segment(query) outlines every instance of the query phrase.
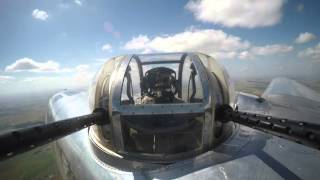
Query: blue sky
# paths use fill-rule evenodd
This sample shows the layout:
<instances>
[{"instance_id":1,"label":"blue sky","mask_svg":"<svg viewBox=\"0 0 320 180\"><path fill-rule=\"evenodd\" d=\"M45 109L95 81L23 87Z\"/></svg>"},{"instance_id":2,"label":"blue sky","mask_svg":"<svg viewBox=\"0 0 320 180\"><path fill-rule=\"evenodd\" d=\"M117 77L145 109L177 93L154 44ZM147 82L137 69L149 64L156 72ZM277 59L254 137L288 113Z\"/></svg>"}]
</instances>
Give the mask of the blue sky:
<instances>
[{"instance_id":1,"label":"blue sky","mask_svg":"<svg viewBox=\"0 0 320 180\"><path fill-rule=\"evenodd\" d=\"M224 65L231 75L236 78L244 77L249 78L271 76L291 76L313 78L318 78L320 74L320 25L318 19L320 15L320 2L315 0L246 0L242 1L234 0L224 0L180 1L164 0L160 1L150 0L131 1L115 0L61 0L43 1L1 0L0 5L0 87L2 94L18 93L36 90L40 91L52 88L65 88L86 85L99 66L110 57L130 53L166 52L181 51L199 51L211 55Z\"/></svg>"}]
</instances>

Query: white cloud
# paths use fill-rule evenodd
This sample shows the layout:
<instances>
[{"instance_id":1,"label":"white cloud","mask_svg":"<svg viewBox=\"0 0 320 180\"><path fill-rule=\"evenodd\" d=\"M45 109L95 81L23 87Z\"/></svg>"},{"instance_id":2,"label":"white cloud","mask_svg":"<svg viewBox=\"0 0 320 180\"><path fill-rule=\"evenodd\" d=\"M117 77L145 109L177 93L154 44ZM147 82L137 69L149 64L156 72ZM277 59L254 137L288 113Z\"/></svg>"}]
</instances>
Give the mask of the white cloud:
<instances>
[{"instance_id":1,"label":"white cloud","mask_svg":"<svg viewBox=\"0 0 320 180\"><path fill-rule=\"evenodd\" d=\"M86 64L80 64L69 69L71 70L66 73L40 74L34 74L28 77L17 77L0 75L0 79L1 93L4 94L30 93L31 92L33 93L38 92L42 92L50 90L67 89L71 89L84 88L88 87L90 83L95 72L95 68L93 66ZM34 75L39 75L35 77Z\"/></svg>"},{"instance_id":2,"label":"white cloud","mask_svg":"<svg viewBox=\"0 0 320 180\"><path fill-rule=\"evenodd\" d=\"M273 44L262 46L252 46L251 43L236 36L231 35L226 33L221 30L209 29L202 29L188 28L184 31L176 34L168 35L160 35L150 39L147 35L141 35L134 37L124 45L124 49L131 50L136 50L141 52L139 53L167 52L182 52L186 51L191 52L201 52L212 56L219 59L239 59L243 60L248 59L255 59L259 56L263 56L287 53L293 51L293 47L288 45L282 44Z\"/></svg>"},{"instance_id":3,"label":"white cloud","mask_svg":"<svg viewBox=\"0 0 320 180\"><path fill-rule=\"evenodd\" d=\"M216 24L221 24L228 27L238 27L251 28L267 26L271 26L276 24L280 22L282 15L282 8L286 0L241 0L243 1L235 0L202 0L194 1L192 0L187 3L186 8L192 12L197 19L203 22L215 23Z\"/></svg>"},{"instance_id":4,"label":"white cloud","mask_svg":"<svg viewBox=\"0 0 320 180\"><path fill-rule=\"evenodd\" d=\"M149 36L144 35L140 35L136 37L133 37L131 41L127 42L124 47L125 49L138 50L145 49L147 45L150 41L151 40L147 37Z\"/></svg>"},{"instance_id":5,"label":"white cloud","mask_svg":"<svg viewBox=\"0 0 320 180\"><path fill-rule=\"evenodd\" d=\"M21 71L28 72L70 72L74 70L70 68L61 68L59 63L51 60L44 62L38 62L30 58L25 57L17 60L13 63L5 67L5 71L8 72L23 72Z\"/></svg>"},{"instance_id":6,"label":"white cloud","mask_svg":"<svg viewBox=\"0 0 320 180\"><path fill-rule=\"evenodd\" d=\"M257 59L259 55L260 56L264 56L280 54L292 52L293 48L294 47L282 44L270 44L272 45L258 46L254 46L249 49L243 51L239 53L238 54L238 58L242 60L248 60Z\"/></svg>"},{"instance_id":7,"label":"white cloud","mask_svg":"<svg viewBox=\"0 0 320 180\"><path fill-rule=\"evenodd\" d=\"M12 76L8 76L0 75L0 81L5 81L12 80L16 79L16 78Z\"/></svg>"},{"instance_id":8,"label":"white cloud","mask_svg":"<svg viewBox=\"0 0 320 180\"><path fill-rule=\"evenodd\" d=\"M76 71L79 72L88 71L90 67L89 65L85 64L79 64L81 65L77 65L75 68Z\"/></svg>"},{"instance_id":9,"label":"white cloud","mask_svg":"<svg viewBox=\"0 0 320 180\"><path fill-rule=\"evenodd\" d=\"M90 69L90 65L84 64L82 64L75 67L76 72L71 76L69 80L73 86L88 86L90 82L94 75L94 71L93 73Z\"/></svg>"},{"instance_id":10,"label":"white cloud","mask_svg":"<svg viewBox=\"0 0 320 180\"><path fill-rule=\"evenodd\" d=\"M12 76L0 75L0 83L6 83L10 81L17 79L16 78Z\"/></svg>"},{"instance_id":11,"label":"white cloud","mask_svg":"<svg viewBox=\"0 0 320 180\"><path fill-rule=\"evenodd\" d=\"M35 72L56 72L62 70L60 67L59 63L50 60L46 62L37 62L29 58L25 58L27 57L20 59L16 60L13 64L6 66L5 71L10 72L28 71Z\"/></svg>"},{"instance_id":12,"label":"white cloud","mask_svg":"<svg viewBox=\"0 0 320 180\"><path fill-rule=\"evenodd\" d=\"M237 56L238 51L249 48L250 47L250 43L236 36L230 35L220 30L208 29L188 29L183 32L172 35L158 36L152 39L145 35L139 35L138 37L134 37L129 41L125 44L124 48L128 50L140 50L144 52L166 52L197 51L209 54L213 54L215 57L222 58L233 58Z\"/></svg>"},{"instance_id":13,"label":"white cloud","mask_svg":"<svg viewBox=\"0 0 320 180\"><path fill-rule=\"evenodd\" d=\"M74 0L75 3L80 6L82 5L82 2L79 0Z\"/></svg>"},{"instance_id":14,"label":"white cloud","mask_svg":"<svg viewBox=\"0 0 320 180\"><path fill-rule=\"evenodd\" d=\"M309 42L316 39L316 36L314 34L307 32L303 32L305 33L300 33L298 37L295 39L295 43L300 44Z\"/></svg>"},{"instance_id":15,"label":"white cloud","mask_svg":"<svg viewBox=\"0 0 320 180\"><path fill-rule=\"evenodd\" d=\"M22 82L33 82L46 81L50 81L60 79L57 77L43 76L39 76L37 77L27 77L23 79L22 78Z\"/></svg>"},{"instance_id":16,"label":"white cloud","mask_svg":"<svg viewBox=\"0 0 320 180\"><path fill-rule=\"evenodd\" d=\"M47 12L42 10L36 9L34 11L33 9L32 16L36 19L37 19L45 21L49 16Z\"/></svg>"},{"instance_id":17,"label":"white cloud","mask_svg":"<svg viewBox=\"0 0 320 180\"><path fill-rule=\"evenodd\" d=\"M245 50L245 51L240 52L238 56L238 58L244 60L253 59L256 57L249 51Z\"/></svg>"},{"instance_id":18,"label":"white cloud","mask_svg":"<svg viewBox=\"0 0 320 180\"><path fill-rule=\"evenodd\" d=\"M105 44L102 46L102 50L105 51L110 51L112 48L113 47L109 44Z\"/></svg>"},{"instance_id":19,"label":"white cloud","mask_svg":"<svg viewBox=\"0 0 320 180\"><path fill-rule=\"evenodd\" d=\"M228 52L220 51L222 52L217 51L215 52L210 53L208 54L215 58L222 59L233 59L237 58L238 54L237 52L233 51Z\"/></svg>"},{"instance_id":20,"label":"white cloud","mask_svg":"<svg viewBox=\"0 0 320 180\"><path fill-rule=\"evenodd\" d=\"M75 66L72 68L61 68L59 63L55 62L56 61L38 62L33 60L29 58L21 58L23 59L19 59L12 64L7 66L6 65L5 71L8 72L44 72L48 73L50 72L55 73L84 74L88 74L90 71L91 66L87 64L82 64ZM43 77L49 77L47 76L40 76Z\"/></svg>"},{"instance_id":21,"label":"white cloud","mask_svg":"<svg viewBox=\"0 0 320 180\"><path fill-rule=\"evenodd\" d=\"M86 64L82 64L75 66L66 76L65 74L45 75L29 77L26 77L22 79L18 82L16 83L22 83L24 87L28 86L35 87L31 90L33 91L43 91L51 89L56 89L60 88L65 89L65 88L69 89L78 88L88 87L92 78L94 74L94 71L92 71L91 66Z\"/></svg>"},{"instance_id":22,"label":"white cloud","mask_svg":"<svg viewBox=\"0 0 320 180\"><path fill-rule=\"evenodd\" d=\"M58 4L60 8L64 9L68 9L74 7L75 5L80 6L82 6L84 1L85 0L63 0Z\"/></svg>"},{"instance_id":23,"label":"white cloud","mask_svg":"<svg viewBox=\"0 0 320 180\"><path fill-rule=\"evenodd\" d=\"M260 55L263 56L268 55L272 55L282 53L287 53L292 51L294 47L282 44L271 44L273 45L259 46L251 48L251 52L256 55Z\"/></svg>"},{"instance_id":24,"label":"white cloud","mask_svg":"<svg viewBox=\"0 0 320 180\"><path fill-rule=\"evenodd\" d=\"M316 46L309 48L306 49L300 52L298 55L300 58L305 58L309 59L320 60L320 44L319 42Z\"/></svg>"}]
</instances>

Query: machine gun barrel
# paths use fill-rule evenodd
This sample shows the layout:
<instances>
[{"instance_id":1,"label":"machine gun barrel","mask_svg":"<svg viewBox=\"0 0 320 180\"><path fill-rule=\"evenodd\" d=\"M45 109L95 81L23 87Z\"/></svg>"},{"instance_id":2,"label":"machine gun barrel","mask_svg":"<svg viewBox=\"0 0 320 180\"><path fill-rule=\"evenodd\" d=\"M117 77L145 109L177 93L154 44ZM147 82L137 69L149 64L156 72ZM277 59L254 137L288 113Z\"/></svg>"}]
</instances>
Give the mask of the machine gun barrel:
<instances>
[{"instance_id":1,"label":"machine gun barrel","mask_svg":"<svg viewBox=\"0 0 320 180\"><path fill-rule=\"evenodd\" d=\"M268 133L279 137L287 139L300 144L314 148L320 150L320 124L311 123L273 117L264 115L256 114L246 112L234 111L231 107L223 106L218 110L217 114L219 118L222 122L226 122L231 121Z\"/></svg>"},{"instance_id":2,"label":"machine gun barrel","mask_svg":"<svg viewBox=\"0 0 320 180\"><path fill-rule=\"evenodd\" d=\"M32 149L37 147L48 143L82 129L90 126L94 124L101 124L108 121L104 110L99 109L91 114L58 121L26 128L21 129L10 132L0 135L0 160L3 160Z\"/></svg>"}]
</instances>

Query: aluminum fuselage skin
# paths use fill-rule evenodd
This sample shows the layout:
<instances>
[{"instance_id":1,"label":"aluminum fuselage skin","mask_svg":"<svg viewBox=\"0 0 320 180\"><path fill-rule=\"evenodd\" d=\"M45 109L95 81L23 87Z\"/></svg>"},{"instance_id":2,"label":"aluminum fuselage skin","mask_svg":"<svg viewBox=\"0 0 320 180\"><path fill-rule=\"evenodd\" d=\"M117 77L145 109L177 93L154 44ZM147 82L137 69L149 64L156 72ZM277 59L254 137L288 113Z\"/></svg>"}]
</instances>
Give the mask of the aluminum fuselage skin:
<instances>
[{"instance_id":1,"label":"aluminum fuselage skin","mask_svg":"<svg viewBox=\"0 0 320 180\"><path fill-rule=\"evenodd\" d=\"M53 143L57 154L57 162L61 173L64 179L155 179L172 179L176 178L181 179L318 179L320 176L320 151L316 150L270 135L242 126L234 124L234 129L232 135L224 142L213 149L206 152L195 157L183 160L167 165L163 165L157 168L149 170L131 171L124 171L105 162L96 157L92 150L87 128L63 138ZM294 100L287 95L283 95L280 99L275 96L269 97L264 93L265 100L261 102L258 97L243 93L237 93L237 106L243 110L249 111L255 113L260 113L285 117L293 117L297 119L308 117L310 121L317 121L319 114L316 109L307 108L302 104L298 105L293 108L290 105L290 100ZM57 121L64 119L83 115L91 113L89 108L88 95L86 92L76 92L64 91L55 95L50 99L49 106L49 121ZM311 105L315 102L304 99ZM299 87L290 87L295 89Z\"/></svg>"}]
</instances>

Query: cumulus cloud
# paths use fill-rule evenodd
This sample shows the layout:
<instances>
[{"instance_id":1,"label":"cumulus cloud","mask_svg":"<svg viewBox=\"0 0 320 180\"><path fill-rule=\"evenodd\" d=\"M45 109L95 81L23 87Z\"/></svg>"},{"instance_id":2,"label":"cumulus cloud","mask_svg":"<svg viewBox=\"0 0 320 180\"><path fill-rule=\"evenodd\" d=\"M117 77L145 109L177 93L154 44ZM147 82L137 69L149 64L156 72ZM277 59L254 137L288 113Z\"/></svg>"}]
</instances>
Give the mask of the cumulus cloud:
<instances>
[{"instance_id":1,"label":"cumulus cloud","mask_svg":"<svg viewBox=\"0 0 320 180\"><path fill-rule=\"evenodd\" d=\"M256 55L260 55L263 56L268 55L272 55L282 53L287 53L292 51L294 47L283 44L273 44L271 45L259 46L251 48L251 52Z\"/></svg>"},{"instance_id":2,"label":"cumulus cloud","mask_svg":"<svg viewBox=\"0 0 320 180\"><path fill-rule=\"evenodd\" d=\"M49 17L48 13L45 11L37 9L35 9L34 11L33 9L32 16L36 19L38 19L44 21Z\"/></svg>"},{"instance_id":3,"label":"cumulus cloud","mask_svg":"<svg viewBox=\"0 0 320 180\"><path fill-rule=\"evenodd\" d=\"M5 81L12 80L16 79L16 78L12 76L8 76L0 75L0 81Z\"/></svg>"},{"instance_id":4,"label":"cumulus cloud","mask_svg":"<svg viewBox=\"0 0 320 180\"><path fill-rule=\"evenodd\" d=\"M17 79L16 78L12 76L0 75L0 83L6 83L10 81Z\"/></svg>"},{"instance_id":5,"label":"cumulus cloud","mask_svg":"<svg viewBox=\"0 0 320 180\"><path fill-rule=\"evenodd\" d=\"M237 58L238 54L239 53L234 51L226 52L228 51L224 51L218 52L220 51L216 51L211 53L210 54L210 55L216 58L221 59L233 59Z\"/></svg>"},{"instance_id":6,"label":"cumulus cloud","mask_svg":"<svg viewBox=\"0 0 320 180\"><path fill-rule=\"evenodd\" d=\"M74 0L75 3L80 6L82 5L82 2L79 0Z\"/></svg>"},{"instance_id":7,"label":"cumulus cloud","mask_svg":"<svg viewBox=\"0 0 320 180\"><path fill-rule=\"evenodd\" d=\"M90 65L84 64L82 64L75 67L75 73L69 78L71 78L70 81L71 81L72 85L77 86L88 86L90 82L94 75L94 72L90 70Z\"/></svg>"},{"instance_id":8,"label":"cumulus cloud","mask_svg":"<svg viewBox=\"0 0 320 180\"><path fill-rule=\"evenodd\" d=\"M50 60L46 62L38 62L26 57L21 59L16 60L13 64L6 66L5 71L8 72L30 71L33 72L56 72L62 70L60 67L59 63Z\"/></svg>"},{"instance_id":9,"label":"cumulus cloud","mask_svg":"<svg viewBox=\"0 0 320 180\"><path fill-rule=\"evenodd\" d=\"M37 77L27 77L23 79L22 78L22 82L32 82L47 81L56 80L60 78L56 77L44 76L39 76Z\"/></svg>"},{"instance_id":10,"label":"cumulus cloud","mask_svg":"<svg viewBox=\"0 0 320 180\"><path fill-rule=\"evenodd\" d=\"M255 57L252 52L251 52L247 50L240 52L238 56L239 59L246 60L254 59Z\"/></svg>"},{"instance_id":11,"label":"cumulus cloud","mask_svg":"<svg viewBox=\"0 0 320 180\"><path fill-rule=\"evenodd\" d=\"M102 51L110 51L112 48L113 47L109 44L104 44L102 47Z\"/></svg>"},{"instance_id":12,"label":"cumulus cloud","mask_svg":"<svg viewBox=\"0 0 320 180\"><path fill-rule=\"evenodd\" d=\"M41 62L37 62L29 58L23 58L16 61L12 64L7 66L5 69L6 72L36 72L55 73L54 75L50 74L50 76L44 75L46 76L42 76L26 78L23 81L36 82L48 80L57 80L57 78L60 78L59 80L68 80L72 84L85 84L90 81L94 73L92 70L91 66L87 64L80 64L71 68L61 68L59 64L58 63L53 61ZM65 75L66 72L68 74L68 78L64 77L61 79L61 75ZM61 74L56 74L59 73ZM71 82L74 81L76 82Z\"/></svg>"},{"instance_id":13,"label":"cumulus cloud","mask_svg":"<svg viewBox=\"0 0 320 180\"><path fill-rule=\"evenodd\" d=\"M139 50L147 48L147 46L150 41L151 40L147 37L149 36L144 35L140 35L136 37L133 37L131 41L127 42L124 47L125 49L134 50Z\"/></svg>"},{"instance_id":14,"label":"cumulus cloud","mask_svg":"<svg viewBox=\"0 0 320 180\"><path fill-rule=\"evenodd\" d=\"M243 1L235 0L198 0L196 1L192 0L187 3L186 8L192 12L197 20L204 22L219 24L229 27L238 27L251 28L269 26L275 25L281 21L282 13L282 8L286 0L241 0Z\"/></svg>"},{"instance_id":15,"label":"cumulus cloud","mask_svg":"<svg viewBox=\"0 0 320 180\"><path fill-rule=\"evenodd\" d=\"M320 44L319 42L316 46L308 48L300 52L298 55L300 58L318 60L320 60Z\"/></svg>"},{"instance_id":16,"label":"cumulus cloud","mask_svg":"<svg viewBox=\"0 0 320 180\"><path fill-rule=\"evenodd\" d=\"M294 50L293 49L293 48L294 47L283 44L270 44L272 45L258 46L254 46L249 49L243 51L239 53L238 54L237 58L244 60L248 60L257 59L258 56L265 56L281 54L288 53Z\"/></svg>"},{"instance_id":17,"label":"cumulus cloud","mask_svg":"<svg viewBox=\"0 0 320 180\"><path fill-rule=\"evenodd\" d=\"M71 69L68 70L70 70L68 75L69 79L67 80L74 80L83 82L85 79L85 82L89 81L89 79L93 76L93 72L90 69L90 65L86 64L80 64ZM62 80L61 78L67 79L63 76L37 76L35 77L30 77L24 78L24 81L30 81L28 82L34 81L51 80Z\"/></svg>"},{"instance_id":18,"label":"cumulus cloud","mask_svg":"<svg viewBox=\"0 0 320 180\"><path fill-rule=\"evenodd\" d=\"M94 74L94 71L93 71L91 66L87 64L80 64L74 67L73 66L72 71L71 71L66 74L65 74L43 75L30 77L25 77L19 81L14 83L22 83L24 87L29 87L27 86L33 87L31 91L44 91L52 89L66 89L83 88L88 87L92 78Z\"/></svg>"},{"instance_id":19,"label":"cumulus cloud","mask_svg":"<svg viewBox=\"0 0 320 180\"><path fill-rule=\"evenodd\" d=\"M305 33L300 33L298 37L295 39L295 43L300 44L309 42L316 39L316 35L313 34L308 32L303 32Z\"/></svg>"},{"instance_id":20,"label":"cumulus cloud","mask_svg":"<svg viewBox=\"0 0 320 180\"><path fill-rule=\"evenodd\" d=\"M279 54L291 52L294 47L283 44L273 44L262 46L252 46L250 42L243 40L239 37L228 34L220 30L208 29L200 29L188 28L183 32L175 34L169 35L162 35L150 38L146 35L139 35L133 38L124 45L124 49L131 50L137 50L143 53L162 52L173 52L192 51L196 51L212 55L214 57L220 59L254 59L258 56L263 56Z\"/></svg>"},{"instance_id":21,"label":"cumulus cloud","mask_svg":"<svg viewBox=\"0 0 320 180\"><path fill-rule=\"evenodd\" d=\"M63 9L68 9L74 7L75 5L78 6L82 6L84 1L82 0L63 0L59 3L59 7Z\"/></svg>"},{"instance_id":22,"label":"cumulus cloud","mask_svg":"<svg viewBox=\"0 0 320 180\"><path fill-rule=\"evenodd\" d=\"M69 69L70 71L65 72L60 70L59 73L53 73L39 74L37 73L30 76L17 77L0 75L0 87L2 84L2 94L11 94L33 92L41 92L50 90L65 89L69 89L84 88L88 87L96 70L95 67L88 64L79 64Z\"/></svg>"},{"instance_id":23,"label":"cumulus cloud","mask_svg":"<svg viewBox=\"0 0 320 180\"><path fill-rule=\"evenodd\" d=\"M162 36L158 36L152 39L151 39L146 35L141 35L134 37L129 41L125 44L124 48L128 50L140 50L144 52L168 52L191 51L197 51L209 54L213 53L215 57L224 58L233 58L237 55L238 51L245 49L251 46L248 41L244 41L240 38L236 36L230 35L220 30L208 29L187 29L186 31L179 33L171 35Z\"/></svg>"}]
</instances>

